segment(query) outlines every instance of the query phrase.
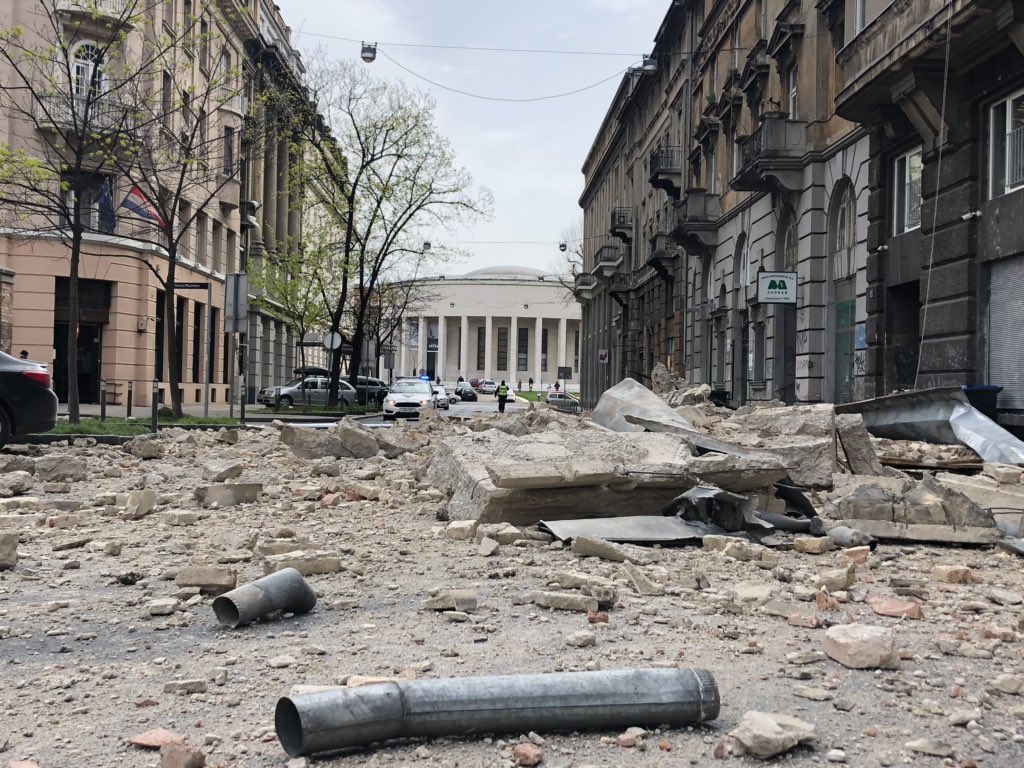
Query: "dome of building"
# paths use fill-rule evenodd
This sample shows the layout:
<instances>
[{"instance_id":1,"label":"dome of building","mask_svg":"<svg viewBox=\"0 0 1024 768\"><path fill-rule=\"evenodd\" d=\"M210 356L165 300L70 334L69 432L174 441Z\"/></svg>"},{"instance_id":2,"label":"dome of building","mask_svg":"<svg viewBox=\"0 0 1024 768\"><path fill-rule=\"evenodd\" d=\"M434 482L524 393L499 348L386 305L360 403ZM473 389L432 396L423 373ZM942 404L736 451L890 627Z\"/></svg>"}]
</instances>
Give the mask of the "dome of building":
<instances>
[{"instance_id":1,"label":"dome of building","mask_svg":"<svg viewBox=\"0 0 1024 768\"><path fill-rule=\"evenodd\" d=\"M466 273L463 277L467 278L482 279L535 279L549 275L550 273L534 268L522 266L497 266L491 267L483 268Z\"/></svg>"}]
</instances>

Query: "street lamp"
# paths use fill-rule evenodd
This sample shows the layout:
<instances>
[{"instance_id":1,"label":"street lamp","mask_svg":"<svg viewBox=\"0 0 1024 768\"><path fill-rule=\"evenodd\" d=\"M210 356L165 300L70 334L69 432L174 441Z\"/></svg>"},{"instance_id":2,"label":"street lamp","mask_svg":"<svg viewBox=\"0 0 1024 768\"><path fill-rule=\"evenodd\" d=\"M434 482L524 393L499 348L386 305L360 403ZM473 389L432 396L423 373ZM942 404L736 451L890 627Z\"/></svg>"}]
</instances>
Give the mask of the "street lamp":
<instances>
[{"instance_id":1,"label":"street lamp","mask_svg":"<svg viewBox=\"0 0 1024 768\"><path fill-rule=\"evenodd\" d=\"M361 57L364 62L368 64L375 61L377 50L376 43L370 43L362 42Z\"/></svg>"}]
</instances>

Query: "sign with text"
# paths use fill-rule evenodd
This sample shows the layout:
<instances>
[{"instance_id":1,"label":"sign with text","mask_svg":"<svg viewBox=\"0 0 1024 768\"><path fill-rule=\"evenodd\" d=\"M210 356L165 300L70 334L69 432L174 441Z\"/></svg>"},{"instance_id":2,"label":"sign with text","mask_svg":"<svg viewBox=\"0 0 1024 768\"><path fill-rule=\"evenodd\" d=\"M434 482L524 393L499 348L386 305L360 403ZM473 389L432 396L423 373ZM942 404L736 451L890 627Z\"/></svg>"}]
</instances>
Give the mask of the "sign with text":
<instances>
[{"instance_id":1,"label":"sign with text","mask_svg":"<svg viewBox=\"0 0 1024 768\"><path fill-rule=\"evenodd\" d=\"M797 272L758 272L757 295L757 303L768 304L796 304L797 298Z\"/></svg>"},{"instance_id":2,"label":"sign with text","mask_svg":"<svg viewBox=\"0 0 1024 768\"><path fill-rule=\"evenodd\" d=\"M211 284L207 282L175 282L173 285L176 290L181 289L187 290L192 289L207 289Z\"/></svg>"},{"instance_id":3,"label":"sign with text","mask_svg":"<svg viewBox=\"0 0 1024 768\"><path fill-rule=\"evenodd\" d=\"M225 286L225 306L224 315L225 333L246 333L248 321L248 277L246 273L233 273L226 275Z\"/></svg>"}]
</instances>

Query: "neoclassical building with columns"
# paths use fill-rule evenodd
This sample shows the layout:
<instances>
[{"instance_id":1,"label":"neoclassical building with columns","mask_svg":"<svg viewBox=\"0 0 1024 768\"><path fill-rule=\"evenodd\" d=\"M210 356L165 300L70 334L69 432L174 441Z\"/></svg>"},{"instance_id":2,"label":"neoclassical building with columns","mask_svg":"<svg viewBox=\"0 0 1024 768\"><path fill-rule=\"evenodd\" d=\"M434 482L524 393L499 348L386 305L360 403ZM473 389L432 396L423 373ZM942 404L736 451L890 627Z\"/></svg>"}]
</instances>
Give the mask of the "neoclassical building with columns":
<instances>
[{"instance_id":1,"label":"neoclassical building with columns","mask_svg":"<svg viewBox=\"0 0 1024 768\"><path fill-rule=\"evenodd\" d=\"M394 375L427 375L448 382L463 378L489 378L516 383L521 380L525 389L532 377L536 390L556 381L558 367L571 367L573 372L567 386L575 390L579 385L580 324L581 310L564 278L529 267L486 267L460 276L444 276L423 281L422 300L417 302L416 314L402 318L396 352Z\"/></svg>"}]
</instances>

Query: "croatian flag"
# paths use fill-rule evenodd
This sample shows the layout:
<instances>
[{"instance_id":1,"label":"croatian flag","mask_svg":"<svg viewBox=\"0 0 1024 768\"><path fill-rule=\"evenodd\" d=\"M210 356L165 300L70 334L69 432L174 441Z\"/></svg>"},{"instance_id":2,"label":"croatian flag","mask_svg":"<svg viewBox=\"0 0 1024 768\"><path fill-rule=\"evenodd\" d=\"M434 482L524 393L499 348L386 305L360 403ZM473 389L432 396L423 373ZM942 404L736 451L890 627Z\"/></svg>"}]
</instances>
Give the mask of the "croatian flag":
<instances>
[{"instance_id":1,"label":"croatian flag","mask_svg":"<svg viewBox=\"0 0 1024 768\"><path fill-rule=\"evenodd\" d=\"M137 185L134 185L121 203L120 208L125 208L140 217L150 220L162 228L166 227L164 219L157 212L145 195Z\"/></svg>"}]
</instances>

